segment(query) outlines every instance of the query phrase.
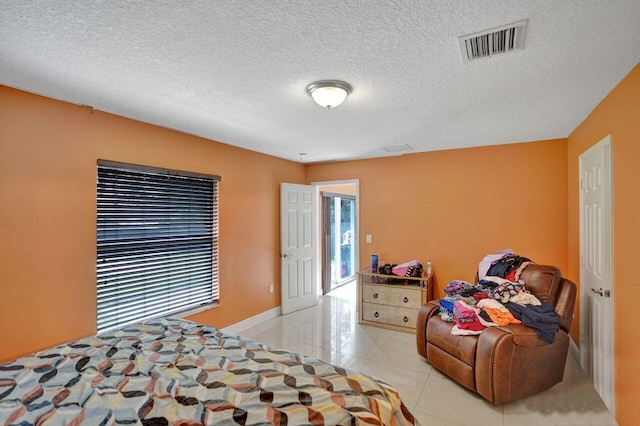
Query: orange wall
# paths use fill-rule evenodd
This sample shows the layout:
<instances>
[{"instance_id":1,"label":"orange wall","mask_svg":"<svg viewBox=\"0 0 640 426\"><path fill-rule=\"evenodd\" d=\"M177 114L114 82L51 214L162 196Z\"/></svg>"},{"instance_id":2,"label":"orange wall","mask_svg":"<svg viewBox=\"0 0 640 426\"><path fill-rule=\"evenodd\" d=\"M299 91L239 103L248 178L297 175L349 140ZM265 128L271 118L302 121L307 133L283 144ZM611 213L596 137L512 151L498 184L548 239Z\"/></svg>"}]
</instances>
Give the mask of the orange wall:
<instances>
[{"instance_id":1,"label":"orange wall","mask_svg":"<svg viewBox=\"0 0 640 426\"><path fill-rule=\"evenodd\" d=\"M177 132L0 86L0 362L56 344L93 334L96 330L96 286L95 282L96 224L96 161L103 159L220 175L220 285L221 303L219 307L194 315L190 319L223 327L279 306L279 182L304 183L305 166ZM275 293L269 294L270 283L275 284Z\"/></svg>"},{"instance_id":2,"label":"orange wall","mask_svg":"<svg viewBox=\"0 0 640 426\"><path fill-rule=\"evenodd\" d=\"M383 261L399 263L417 258L424 263L431 258L436 279L435 296L439 295L446 284L453 279L473 280L479 260L486 254L507 247L540 263L558 265L564 272L567 267L567 208L566 139L415 154L386 158L312 165L308 165L307 176L308 182L347 179L360 179L360 234L372 234L372 244L367 244L360 238L360 267L366 267L370 254L378 254Z\"/></svg>"},{"instance_id":3,"label":"orange wall","mask_svg":"<svg viewBox=\"0 0 640 426\"><path fill-rule=\"evenodd\" d=\"M580 271L579 254L579 189L578 156L607 135L612 134L613 194L613 260L614 334L616 401L616 420L621 425L635 425L640 417L640 333L637 326L638 272L635 267L640 253L640 199L639 195L640 171L638 164L640 157L640 65L637 65L568 138L569 231L569 274L578 280ZM578 336L574 335L574 340L578 342Z\"/></svg>"}]
</instances>

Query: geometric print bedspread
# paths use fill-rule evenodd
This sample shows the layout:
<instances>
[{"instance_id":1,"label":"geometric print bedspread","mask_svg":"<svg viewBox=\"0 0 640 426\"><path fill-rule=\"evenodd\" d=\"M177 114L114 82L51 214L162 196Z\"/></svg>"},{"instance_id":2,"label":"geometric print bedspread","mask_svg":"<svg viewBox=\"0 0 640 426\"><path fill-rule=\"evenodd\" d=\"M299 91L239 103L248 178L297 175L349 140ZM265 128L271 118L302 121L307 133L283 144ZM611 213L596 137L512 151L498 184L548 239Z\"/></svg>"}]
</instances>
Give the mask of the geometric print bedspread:
<instances>
[{"instance_id":1,"label":"geometric print bedspread","mask_svg":"<svg viewBox=\"0 0 640 426\"><path fill-rule=\"evenodd\" d=\"M157 319L59 346L0 366L0 425L42 424L47 425L218 425L412 425L417 423L392 386L356 372L343 369L320 360L281 350L210 327L179 319Z\"/></svg>"}]
</instances>

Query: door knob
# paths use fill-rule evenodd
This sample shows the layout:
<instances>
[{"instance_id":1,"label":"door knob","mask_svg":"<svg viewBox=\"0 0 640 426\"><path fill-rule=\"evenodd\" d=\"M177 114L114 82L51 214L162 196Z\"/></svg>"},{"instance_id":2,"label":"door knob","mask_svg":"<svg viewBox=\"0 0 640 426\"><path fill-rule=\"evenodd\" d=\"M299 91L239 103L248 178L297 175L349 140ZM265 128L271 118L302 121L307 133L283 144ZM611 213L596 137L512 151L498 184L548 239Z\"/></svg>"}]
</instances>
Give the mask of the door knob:
<instances>
[{"instance_id":1,"label":"door knob","mask_svg":"<svg viewBox=\"0 0 640 426\"><path fill-rule=\"evenodd\" d=\"M289 257L290 257L290 255L285 253L283 254L281 254L281 258L285 259Z\"/></svg>"}]
</instances>

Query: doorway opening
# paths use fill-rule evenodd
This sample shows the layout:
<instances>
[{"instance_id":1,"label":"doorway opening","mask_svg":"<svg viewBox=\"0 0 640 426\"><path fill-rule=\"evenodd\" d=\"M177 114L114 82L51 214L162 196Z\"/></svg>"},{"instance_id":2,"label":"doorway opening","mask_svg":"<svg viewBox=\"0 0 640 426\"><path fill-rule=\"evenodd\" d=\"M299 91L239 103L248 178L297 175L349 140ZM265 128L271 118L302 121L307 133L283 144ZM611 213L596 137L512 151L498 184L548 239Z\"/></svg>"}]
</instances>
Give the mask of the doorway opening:
<instances>
[{"instance_id":1,"label":"doorway opening","mask_svg":"<svg viewBox=\"0 0 640 426\"><path fill-rule=\"evenodd\" d=\"M321 202L320 231L322 266L321 278L323 295L354 280L358 269L358 253L357 198L357 184L352 181L348 181L344 183L321 183L318 188Z\"/></svg>"},{"instance_id":2,"label":"doorway opening","mask_svg":"<svg viewBox=\"0 0 640 426\"><path fill-rule=\"evenodd\" d=\"M354 240L355 230L355 197L346 195L323 192L321 193L323 202L323 230L325 243L323 248L327 266L329 291L353 279L356 269Z\"/></svg>"}]
</instances>

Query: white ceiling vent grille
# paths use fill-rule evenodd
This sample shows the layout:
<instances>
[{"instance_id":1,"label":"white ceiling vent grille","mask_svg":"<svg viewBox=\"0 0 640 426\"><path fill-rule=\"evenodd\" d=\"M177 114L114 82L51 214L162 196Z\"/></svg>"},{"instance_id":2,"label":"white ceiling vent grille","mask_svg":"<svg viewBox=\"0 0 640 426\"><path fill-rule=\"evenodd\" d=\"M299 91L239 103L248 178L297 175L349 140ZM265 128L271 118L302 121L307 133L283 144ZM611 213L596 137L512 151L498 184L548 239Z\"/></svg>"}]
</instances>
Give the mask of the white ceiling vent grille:
<instances>
[{"instance_id":1,"label":"white ceiling vent grille","mask_svg":"<svg viewBox=\"0 0 640 426\"><path fill-rule=\"evenodd\" d=\"M479 59L493 56L497 54L505 53L524 48L524 39L526 31L527 20L523 20L512 24L464 36L458 38L460 48L463 62L468 62Z\"/></svg>"},{"instance_id":2,"label":"white ceiling vent grille","mask_svg":"<svg viewBox=\"0 0 640 426\"><path fill-rule=\"evenodd\" d=\"M412 151L413 149L410 145L406 144L402 144L404 145L398 145L383 147L382 149L387 152L390 153L397 153L401 152Z\"/></svg>"}]
</instances>

